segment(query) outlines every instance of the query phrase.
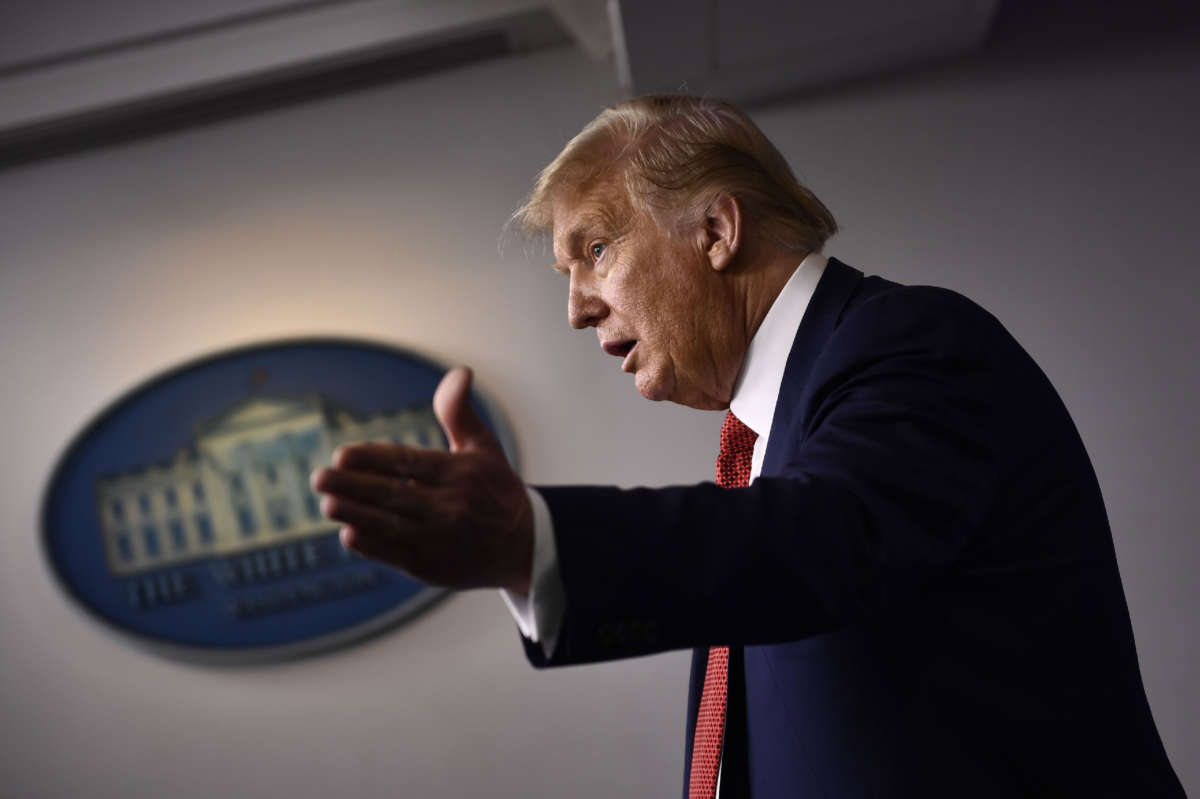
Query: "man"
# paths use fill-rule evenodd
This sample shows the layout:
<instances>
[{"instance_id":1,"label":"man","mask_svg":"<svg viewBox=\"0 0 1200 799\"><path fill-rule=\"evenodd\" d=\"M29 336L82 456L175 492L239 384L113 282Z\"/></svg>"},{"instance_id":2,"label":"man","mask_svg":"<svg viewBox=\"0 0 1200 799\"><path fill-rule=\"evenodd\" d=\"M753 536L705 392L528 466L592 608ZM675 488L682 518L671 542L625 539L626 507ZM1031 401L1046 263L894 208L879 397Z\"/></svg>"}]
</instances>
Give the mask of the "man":
<instances>
[{"instance_id":1,"label":"man","mask_svg":"<svg viewBox=\"0 0 1200 799\"><path fill-rule=\"evenodd\" d=\"M534 665L549 666L694 648L683 796L1181 796L1147 707L1100 490L1072 421L1044 375L992 316L959 295L937 288L900 286L820 255L835 221L748 118L726 102L654 95L602 112L544 171L517 217L528 229L552 229L557 269L570 277L568 315L573 328L595 328L604 352L619 357L645 398L726 410L715 485L624 491L610 487L524 487L467 403L470 373L450 372L433 398L451 453L372 444L344 448L313 479L347 546L437 585L503 587Z\"/></svg>"}]
</instances>

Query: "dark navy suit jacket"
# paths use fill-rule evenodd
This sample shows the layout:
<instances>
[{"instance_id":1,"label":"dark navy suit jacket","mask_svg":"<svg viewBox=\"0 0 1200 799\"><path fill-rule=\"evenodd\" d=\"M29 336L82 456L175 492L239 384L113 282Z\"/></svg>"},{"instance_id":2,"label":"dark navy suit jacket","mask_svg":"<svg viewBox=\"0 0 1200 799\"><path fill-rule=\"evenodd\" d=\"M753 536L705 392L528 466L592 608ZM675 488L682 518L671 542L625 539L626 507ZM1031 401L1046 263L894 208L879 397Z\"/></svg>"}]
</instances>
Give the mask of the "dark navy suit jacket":
<instances>
[{"instance_id":1,"label":"dark navy suit jacket","mask_svg":"<svg viewBox=\"0 0 1200 799\"><path fill-rule=\"evenodd\" d=\"M539 487L550 508L568 605L553 659L526 640L528 657L537 666L590 662L695 647L688 716L686 774L707 645L731 645L729 713L720 795L766 797L1183 796L1147 707L1106 513L1093 469L1069 415L1046 377L994 317L958 294L937 288L901 286L860 272L831 259L799 327L783 378L761 476L748 488L729 490L711 484L650 490L597 487Z\"/></svg>"}]
</instances>

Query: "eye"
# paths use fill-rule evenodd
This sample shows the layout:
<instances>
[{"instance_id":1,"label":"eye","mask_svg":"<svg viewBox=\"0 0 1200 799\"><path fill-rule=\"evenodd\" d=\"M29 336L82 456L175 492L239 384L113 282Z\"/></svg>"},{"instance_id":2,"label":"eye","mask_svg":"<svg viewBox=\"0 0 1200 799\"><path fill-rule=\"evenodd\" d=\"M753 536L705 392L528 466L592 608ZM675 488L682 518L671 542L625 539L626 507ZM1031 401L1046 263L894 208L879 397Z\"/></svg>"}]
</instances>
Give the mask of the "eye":
<instances>
[{"instance_id":1,"label":"eye","mask_svg":"<svg viewBox=\"0 0 1200 799\"><path fill-rule=\"evenodd\" d=\"M598 261L603 255L606 249L607 245L601 242L597 242L590 245L589 249L589 253L593 261Z\"/></svg>"}]
</instances>

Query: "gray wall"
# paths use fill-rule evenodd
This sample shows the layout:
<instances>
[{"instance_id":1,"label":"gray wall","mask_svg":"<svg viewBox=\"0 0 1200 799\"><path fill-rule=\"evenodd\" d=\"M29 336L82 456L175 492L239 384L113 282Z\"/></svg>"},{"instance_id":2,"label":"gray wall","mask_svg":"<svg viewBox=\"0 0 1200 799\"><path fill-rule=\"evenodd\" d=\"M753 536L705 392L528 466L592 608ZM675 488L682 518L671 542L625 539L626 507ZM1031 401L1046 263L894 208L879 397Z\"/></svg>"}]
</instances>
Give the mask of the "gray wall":
<instances>
[{"instance_id":1,"label":"gray wall","mask_svg":"<svg viewBox=\"0 0 1200 799\"><path fill-rule=\"evenodd\" d=\"M617 90L608 69L565 49L491 64L173 136L0 173L0 391L6 457L0 499L0 794L19 796L378 796L673 795L681 775L686 654L537 674L526 665L503 604L491 591L458 594L408 626L352 649L283 665L229 669L188 666L142 654L91 623L56 590L37 549L37 502L54 459L72 435L108 401L150 374L198 354L265 338L316 333L374 337L416 347L446 361L469 363L512 419L530 481L662 484L708 478L720 416L644 402L588 333L571 333L565 325L565 282L550 272L548 253L516 241L497 252L498 231L539 167ZM828 251L873 273L957 288L997 313L1051 375L1082 430L1106 494L1150 702L1174 764L1192 794L1200 790L1200 691L1196 683L1198 459L1200 432L1190 411L1200 378L1196 364L1197 224L1200 56L1168 47L1124 49L1099 59L1026 62L990 58L773 105L755 116L844 224Z\"/></svg>"}]
</instances>

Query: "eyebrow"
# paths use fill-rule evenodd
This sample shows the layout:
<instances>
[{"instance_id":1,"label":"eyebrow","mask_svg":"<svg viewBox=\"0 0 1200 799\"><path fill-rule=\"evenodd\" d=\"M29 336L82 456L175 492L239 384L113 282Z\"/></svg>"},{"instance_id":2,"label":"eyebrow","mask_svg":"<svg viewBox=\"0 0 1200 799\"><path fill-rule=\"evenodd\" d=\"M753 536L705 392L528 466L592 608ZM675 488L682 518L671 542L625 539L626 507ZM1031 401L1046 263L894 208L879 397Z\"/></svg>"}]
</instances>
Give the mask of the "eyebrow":
<instances>
[{"instance_id":1,"label":"eyebrow","mask_svg":"<svg viewBox=\"0 0 1200 799\"><path fill-rule=\"evenodd\" d=\"M609 230L612 226L612 221L609 215L600 210L591 210L581 214L574 226L560 238L565 241L564 247L568 257L572 256L577 252L580 242L590 233L597 230ZM555 272L564 273L570 271L557 261L552 266Z\"/></svg>"},{"instance_id":2,"label":"eyebrow","mask_svg":"<svg viewBox=\"0 0 1200 799\"><path fill-rule=\"evenodd\" d=\"M582 215L576 225L566 235L567 240L573 245L590 233L599 229L609 231L613 226L607 214L593 211Z\"/></svg>"}]
</instances>

